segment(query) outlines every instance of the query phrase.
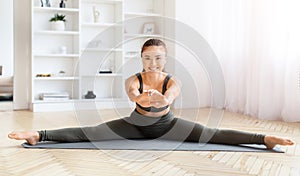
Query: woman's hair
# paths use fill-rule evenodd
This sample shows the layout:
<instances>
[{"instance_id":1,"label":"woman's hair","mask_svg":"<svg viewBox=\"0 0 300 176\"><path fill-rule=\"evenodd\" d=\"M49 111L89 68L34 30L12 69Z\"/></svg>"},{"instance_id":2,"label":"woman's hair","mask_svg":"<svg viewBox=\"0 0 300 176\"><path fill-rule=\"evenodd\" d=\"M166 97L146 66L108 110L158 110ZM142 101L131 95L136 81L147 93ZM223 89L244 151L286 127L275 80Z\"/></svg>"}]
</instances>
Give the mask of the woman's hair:
<instances>
[{"instance_id":1,"label":"woman's hair","mask_svg":"<svg viewBox=\"0 0 300 176\"><path fill-rule=\"evenodd\" d=\"M150 39L146 41L143 45L141 51L141 57L142 55L142 54L145 49L150 46L163 46L165 50L165 51L167 55L167 49L166 45L162 40L158 39Z\"/></svg>"}]
</instances>

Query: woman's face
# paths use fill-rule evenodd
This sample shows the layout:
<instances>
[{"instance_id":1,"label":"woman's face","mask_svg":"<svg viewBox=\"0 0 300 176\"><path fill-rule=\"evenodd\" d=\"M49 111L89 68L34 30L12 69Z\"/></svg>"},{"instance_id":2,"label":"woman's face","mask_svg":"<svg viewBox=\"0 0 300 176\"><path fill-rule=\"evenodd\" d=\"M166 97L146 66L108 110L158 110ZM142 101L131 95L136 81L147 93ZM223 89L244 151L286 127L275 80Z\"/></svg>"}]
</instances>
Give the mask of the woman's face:
<instances>
[{"instance_id":1,"label":"woman's face","mask_svg":"<svg viewBox=\"0 0 300 176\"><path fill-rule=\"evenodd\" d=\"M166 62L167 61L165 48L162 46L150 46L145 48L142 54L142 61L145 72L156 71L160 72L164 69Z\"/></svg>"}]
</instances>

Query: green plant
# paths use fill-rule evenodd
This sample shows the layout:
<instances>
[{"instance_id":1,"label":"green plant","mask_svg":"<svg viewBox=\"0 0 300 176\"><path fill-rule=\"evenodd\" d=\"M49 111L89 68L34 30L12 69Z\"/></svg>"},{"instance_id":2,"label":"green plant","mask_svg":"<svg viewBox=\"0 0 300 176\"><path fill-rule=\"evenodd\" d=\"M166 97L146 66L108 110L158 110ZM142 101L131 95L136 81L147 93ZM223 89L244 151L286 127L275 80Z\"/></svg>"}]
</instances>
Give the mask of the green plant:
<instances>
[{"instance_id":1,"label":"green plant","mask_svg":"<svg viewBox=\"0 0 300 176\"><path fill-rule=\"evenodd\" d=\"M49 20L50 22L61 21L65 22L66 21L65 16L66 15L59 14L57 13L53 16L55 17L53 17Z\"/></svg>"}]
</instances>

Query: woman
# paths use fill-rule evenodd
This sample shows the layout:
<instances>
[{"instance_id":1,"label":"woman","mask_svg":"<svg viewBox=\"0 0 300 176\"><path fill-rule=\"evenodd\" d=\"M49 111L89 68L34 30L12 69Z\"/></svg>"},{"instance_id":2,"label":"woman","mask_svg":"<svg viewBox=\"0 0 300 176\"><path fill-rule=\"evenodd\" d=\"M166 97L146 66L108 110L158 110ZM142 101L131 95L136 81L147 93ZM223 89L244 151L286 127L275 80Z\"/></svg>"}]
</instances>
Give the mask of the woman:
<instances>
[{"instance_id":1,"label":"woman","mask_svg":"<svg viewBox=\"0 0 300 176\"><path fill-rule=\"evenodd\" d=\"M160 39L150 39L144 43L141 53L143 66L143 72L132 76L127 79L125 85L128 96L130 100L136 103L136 109L127 117L100 124L96 126L76 128L69 128L54 130L50 130L26 132L12 132L7 136L12 139L25 140L30 144L33 145L40 141L50 141L69 142L107 140L118 139L153 139L157 138L169 140L176 140L198 142L203 142L229 144L237 145L240 144L265 144L268 149L272 149L276 145L293 145L293 140L272 136L232 130L226 130L214 129L205 127L200 124L184 120L179 118L175 118L170 110L170 106L173 102L180 92L180 83L170 75L164 72L164 67L167 61L167 51L166 46Z\"/></svg>"}]
</instances>

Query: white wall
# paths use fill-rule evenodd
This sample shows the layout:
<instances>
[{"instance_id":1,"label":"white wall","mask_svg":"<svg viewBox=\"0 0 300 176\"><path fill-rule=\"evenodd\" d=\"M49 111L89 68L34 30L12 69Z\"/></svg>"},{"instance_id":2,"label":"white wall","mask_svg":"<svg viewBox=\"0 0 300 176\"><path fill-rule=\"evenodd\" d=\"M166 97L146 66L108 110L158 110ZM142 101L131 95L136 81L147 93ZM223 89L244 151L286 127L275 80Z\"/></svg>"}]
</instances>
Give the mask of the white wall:
<instances>
[{"instance_id":1,"label":"white wall","mask_svg":"<svg viewBox=\"0 0 300 176\"><path fill-rule=\"evenodd\" d=\"M197 60L197 58L193 55L193 51L187 50L189 49L183 41L178 40L185 40L180 38L181 36L192 35L186 31L181 28L189 27L192 29L198 30L197 22L198 24L202 15L198 12L201 10L201 3L198 2L202 0L176 0L175 11L175 18L178 22L176 26L176 39L178 43L175 48L176 53L175 74L178 76L182 83L181 97L175 101L175 108L196 108L200 106L207 106L201 100L205 99L205 93L204 89L206 90L208 85L207 82L203 76L205 74L204 70Z\"/></svg>"},{"instance_id":2,"label":"white wall","mask_svg":"<svg viewBox=\"0 0 300 176\"><path fill-rule=\"evenodd\" d=\"M13 74L13 1L11 0L1 0L0 3L0 20L1 24L0 31L0 63L3 67L2 74L4 76L12 76Z\"/></svg>"}]
</instances>

